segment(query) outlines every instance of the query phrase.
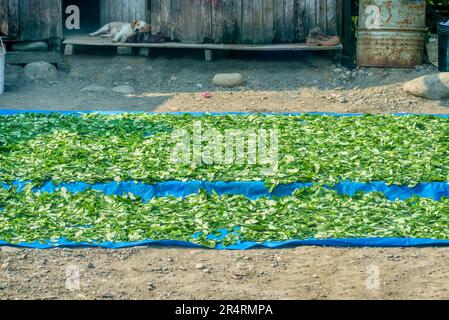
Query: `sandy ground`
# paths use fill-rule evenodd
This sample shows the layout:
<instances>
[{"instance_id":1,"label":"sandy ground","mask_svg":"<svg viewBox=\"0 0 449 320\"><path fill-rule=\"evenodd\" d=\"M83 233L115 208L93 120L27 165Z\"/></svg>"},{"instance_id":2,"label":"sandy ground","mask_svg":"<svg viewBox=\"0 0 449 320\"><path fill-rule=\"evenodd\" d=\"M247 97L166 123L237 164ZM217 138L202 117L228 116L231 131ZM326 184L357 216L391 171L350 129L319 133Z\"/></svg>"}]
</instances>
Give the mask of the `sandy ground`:
<instances>
[{"instance_id":1,"label":"sandy ground","mask_svg":"<svg viewBox=\"0 0 449 320\"><path fill-rule=\"evenodd\" d=\"M167 248L136 248L124 250L60 249L45 251L15 249L5 247L0 249L0 299L445 299L449 298L449 274L446 269L449 262L449 248L400 249L349 249L306 247L280 250L222 251ZM327 57L254 55L220 57L212 63L203 62L199 54L170 55L160 52L150 59L141 57L118 57L105 52L100 55L82 53L67 59L71 72L60 72L57 80L31 83L24 80L21 68L8 66L6 94L0 97L0 108L9 109L132 110L153 111L216 111L303 112L308 111L390 113L404 112L419 113L448 113L449 101L430 101L410 96L402 91L402 85L407 80L437 71L433 66L425 66L414 69L362 69L348 70ZM211 79L217 72L241 72L246 80L245 86L229 90L219 90L211 85ZM133 85L137 94L126 96L114 93L112 87L124 84ZM103 92L84 92L83 88L92 84L105 87ZM209 90L214 97L207 99L200 94Z\"/></svg>"}]
</instances>

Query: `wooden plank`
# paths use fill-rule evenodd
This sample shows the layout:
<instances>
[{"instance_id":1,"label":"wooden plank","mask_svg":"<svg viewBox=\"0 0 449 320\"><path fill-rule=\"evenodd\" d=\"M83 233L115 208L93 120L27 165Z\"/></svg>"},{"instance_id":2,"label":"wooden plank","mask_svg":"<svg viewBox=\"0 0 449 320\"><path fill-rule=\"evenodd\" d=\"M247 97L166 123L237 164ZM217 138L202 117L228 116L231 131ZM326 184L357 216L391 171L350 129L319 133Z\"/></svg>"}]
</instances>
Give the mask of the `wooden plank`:
<instances>
[{"instance_id":1,"label":"wooden plank","mask_svg":"<svg viewBox=\"0 0 449 320\"><path fill-rule=\"evenodd\" d=\"M223 6L224 6L222 1L212 1L212 37L215 43L222 43L223 41L224 17Z\"/></svg>"},{"instance_id":2,"label":"wooden plank","mask_svg":"<svg viewBox=\"0 0 449 320\"><path fill-rule=\"evenodd\" d=\"M62 39L63 37L63 23L66 23L63 21L62 2L59 0L50 0L49 7L50 5L50 33L52 38L58 38Z\"/></svg>"},{"instance_id":3,"label":"wooden plank","mask_svg":"<svg viewBox=\"0 0 449 320\"><path fill-rule=\"evenodd\" d=\"M19 14L19 0L9 0L9 7L8 32L9 32L8 36L12 38L15 38L19 36L20 17Z\"/></svg>"},{"instance_id":4,"label":"wooden plank","mask_svg":"<svg viewBox=\"0 0 449 320\"><path fill-rule=\"evenodd\" d=\"M283 42L284 40L284 32L283 34L284 26L284 1L282 0L277 0L279 1L274 1L273 14L273 21L274 37L274 41L277 42Z\"/></svg>"},{"instance_id":5,"label":"wooden plank","mask_svg":"<svg viewBox=\"0 0 449 320\"><path fill-rule=\"evenodd\" d=\"M337 6L337 0L326 0L326 7L327 13L326 20L327 27L326 31L330 34L334 35L338 33L337 30L337 17L338 13Z\"/></svg>"},{"instance_id":6,"label":"wooden plank","mask_svg":"<svg viewBox=\"0 0 449 320\"><path fill-rule=\"evenodd\" d=\"M98 38L94 38L86 36L70 36L65 39L64 44L69 45L92 46L119 47L153 48L167 48L190 49L219 50L231 50L254 51L335 51L342 50L342 45L331 47L322 47L308 46L304 43L272 44L192 44L175 42L155 43L113 43L110 39Z\"/></svg>"},{"instance_id":7,"label":"wooden plank","mask_svg":"<svg viewBox=\"0 0 449 320\"><path fill-rule=\"evenodd\" d=\"M39 28L38 32L39 34L39 38L44 39L48 39L52 37L51 30L51 25L54 24L58 23L58 21L52 21L52 15L51 17L52 12L51 7L53 0L39 0L40 5L39 10Z\"/></svg>"},{"instance_id":8,"label":"wooden plank","mask_svg":"<svg viewBox=\"0 0 449 320\"><path fill-rule=\"evenodd\" d=\"M283 32L282 32L284 41L291 42L295 42L295 0L283 0L284 6L284 25Z\"/></svg>"},{"instance_id":9,"label":"wooden plank","mask_svg":"<svg viewBox=\"0 0 449 320\"><path fill-rule=\"evenodd\" d=\"M105 4L105 0L100 0L100 25L102 26L106 24L105 19L105 14L104 10Z\"/></svg>"},{"instance_id":10,"label":"wooden plank","mask_svg":"<svg viewBox=\"0 0 449 320\"><path fill-rule=\"evenodd\" d=\"M222 0L220 1L214 1L212 7L212 30L213 38L216 43L242 43L242 0Z\"/></svg>"},{"instance_id":11,"label":"wooden plank","mask_svg":"<svg viewBox=\"0 0 449 320\"><path fill-rule=\"evenodd\" d=\"M22 0L20 3L19 9L19 13L20 23L19 21L20 29L20 40L31 40L32 36L30 32L31 26L34 20L34 14L33 17L28 17L28 12L34 8L30 8L30 4L29 0Z\"/></svg>"},{"instance_id":12,"label":"wooden plank","mask_svg":"<svg viewBox=\"0 0 449 320\"><path fill-rule=\"evenodd\" d=\"M190 6L189 11L190 9L190 37L189 42L194 43L201 43L203 42L202 31L202 27L201 22L202 24L201 13L202 13L201 8L201 0L185 0L183 1L189 2Z\"/></svg>"},{"instance_id":13,"label":"wooden plank","mask_svg":"<svg viewBox=\"0 0 449 320\"><path fill-rule=\"evenodd\" d=\"M305 17L306 25L305 32L307 35L309 31L317 26L317 21L316 17L317 11L316 0L306 0L306 11L305 9L306 19Z\"/></svg>"},{"instance_id":14,"label":"wooden plank","mask_svg":"<svg viewBox=\"0 0 449 320\"><path fill-rule=\"evenodd\" d=\"M295 0L274 0L273 14L274 42L295 42Z\"/></svg>"},{"instance_id":15,"label":"wooden plank","mask_svg":"<svg viewBox=\"0 0 449 320\"><path fill-rule=\"evenodd\" d=\"M263 10L264 0L253 0L252 15L252 24L253 32L252 43L258 44L259 43L264 43L265 38L264 33L263 12Z\"/></svg>"},{"instance_id":16,"label":"wooden plank","mask_svg":"<svg viewBox=\"0 0 449 320\"><path fill-rule=\"evenodd\" d=\"M180 24L182 16L182 0L164 0L169 3L169 8L165 9L167 13L166 19L168 19L167 23L164 22L165 28L168 29L164 32L167 37L174 40L180 40L183 36L185 30L182 30Z\"/></svg>"},{"instance_id":17,"label":"wooden plank","mask_svg":"<svg viewBox=\"0 0 449 320\"><path fill-rule=\"evenodd\" d=\"M8 36L9 34L9 0L0 0L0 34Z\"/></svg>"},{"instance_id":18,"label":"wooden plank","mask_svg":"<svg viewBox=\"0 0 449 320\"><path fill-rule=\"evenodd\" d=\"M105 18L104 24L106 24L112 22L111 20L110 9L111 0L104 0L104 9L103 7L104 15L104 20Z\"/></svg>"},{"instance_id":19,"label":"wooden plank","mask_svg":"<svg viewBox=\"0 0 449 320\"><path fill-rule=\"evenodd\" d=\"M129 22L129 21L124 19L123 4L128 0L116 0L114 6L114 12L115 20L123 22Z\"/></svg>"},{"instance_id":20,"label":"wooden plank","mask_svg":"<svg viewBox=\"0 0 449 320\"><path fill-rule=\"evenodd\" d=\"M263 0L263 43L273 43L274 39L274 0ZM281 0L276 0L279 1L283 1Z\"/></svg>"},{"instance_id":21,"label":"wooden plank","mask_svg":"<svg viewBox=\"0 0 449 320\"><path fill-rule=\"evenodd\" d=\"M307 32L307 22L306 5L306 1L308 0L295 0L295 41L305 41L308 35Z\"/></svg>"},{"instance_id":22,"label":"wooden plank","mask_svg":"<svg viewBox=\"0 0 449 320\"><path fill-rule=\"evenodd\" d=\"M34 62L38 62L40 61L55 64L64 62L64 58L61 54L54 52L22 52L17 51L13 52L7 52L6 57L6 64L28 64Z\"/></svg>"},{"instance_id":23,"label":"wooden plank","mask_svg":"<svg viewBox=\"0 0 449 320\"><path fill-rule=\"evenodd\" d=\"M165 1L163 0L151 0L151 24L153 33L156 33L161 31L161 1Z\"/></svg>"},{"instance_id":24,"label":"wooden plank","mask_svg":"<svg viewBox=\"0 0 449 320\"><path fill-rule=\"evenodd\" d=\"M201 0L201 38L202 38L200 43L205 43L213 42L212 25L212 2L208 0Z\"/></svg>"},{"instance_id":25,"label":"wooden plank","mask_svg":"<svg viewBox=\"0 0 449 320\"><path fill-rule=\"evenodd\" d=\"M241 33L242 43L253 43L253 0L243 0L242 3L242 28Z\"/></svg>"},{"instance_id":26,"label":"wooden plank","mask_svg":"<svg viewBox=\"0 0 449 320\"><path fill-rule=\"evenodd\" d=\"M325 32L327 31L327 15L326 4L326 0L316 0L316 25L321 28L322 31Z\"/></svg>"},{"instance_id":27,"label":"wooden plank","mask_svg":"<svg viewBox=\"0 0 449 320\"><path fill-rule=\"evenodd\" d=\"M131 22L130 9L130 0L122 0L122 16L123 22Z\"/></svg>"}]
</instances>

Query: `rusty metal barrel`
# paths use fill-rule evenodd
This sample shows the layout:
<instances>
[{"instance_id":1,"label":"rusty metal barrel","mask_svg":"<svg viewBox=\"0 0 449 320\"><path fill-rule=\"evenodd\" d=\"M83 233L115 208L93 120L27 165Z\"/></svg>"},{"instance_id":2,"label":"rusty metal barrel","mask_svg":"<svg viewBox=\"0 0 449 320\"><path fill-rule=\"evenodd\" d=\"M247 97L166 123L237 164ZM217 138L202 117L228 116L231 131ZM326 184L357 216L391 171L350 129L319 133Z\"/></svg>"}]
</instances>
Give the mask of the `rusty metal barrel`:
<instances>
[{"instance_id":1,"label":"rusty metal barrel","mask_svg":"<svg viewBox=\"0 0 449 320\"><path fill-rule=\"evenodd\" d=\"M359 28L357 38L357 63L360 66L375 67L412 67L423 64L426 27L426 0L360 0Z\"/></svg>"}]
</instances>

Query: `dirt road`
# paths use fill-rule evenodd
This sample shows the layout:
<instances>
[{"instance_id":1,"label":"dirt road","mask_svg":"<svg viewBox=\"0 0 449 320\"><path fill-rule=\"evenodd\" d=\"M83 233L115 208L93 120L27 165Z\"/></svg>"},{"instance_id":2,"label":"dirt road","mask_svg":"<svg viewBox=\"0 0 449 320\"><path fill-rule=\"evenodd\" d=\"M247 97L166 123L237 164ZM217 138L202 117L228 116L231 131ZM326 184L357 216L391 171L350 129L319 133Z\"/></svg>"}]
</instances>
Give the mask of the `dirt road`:
<instances>
[{"instance_id":1,"label":"dirt road","mask_svg":"<svg viewBox=\"0 0 449 320\"><path fill-rule=\"evenodd\" d=\"M63 249L44 251L4 248L0 249L0 299L206 299L394 299L398 298L413 299L449 298L449 273L446 269L449 262L449 248L401 249L347 249L304 247L284 250L257 250L241 252L161 248L138 248L123 250L73 250ZM138 110L147 111L218 111L293 112L318 111L353 113L365 112L378 113L406 112L417 113L448 113L448 101L436 102L410 96L401 90L404 81L436 71L431 65L410 70L394 69L371 69L349 70L328 59L303 56L257 56L223 57L212 63L206 63L198 56L157 56L150 59L139 57L119 57L107 55L80 54L68 59L71 73L60 73L58 80L31 83L24 80L21 69L8 66L6 94L0 97L0 109ZM228 90L218 90L211 85L213 75L219 72L241 72L247 81L244 87ZM133 86L137 93L129 96L113 93L112 87L124 84ZM94 92L82 91L88 84L103 88ZM209 90L214 97L207 99L200 94Z\"/></svg>"}]
</instances>

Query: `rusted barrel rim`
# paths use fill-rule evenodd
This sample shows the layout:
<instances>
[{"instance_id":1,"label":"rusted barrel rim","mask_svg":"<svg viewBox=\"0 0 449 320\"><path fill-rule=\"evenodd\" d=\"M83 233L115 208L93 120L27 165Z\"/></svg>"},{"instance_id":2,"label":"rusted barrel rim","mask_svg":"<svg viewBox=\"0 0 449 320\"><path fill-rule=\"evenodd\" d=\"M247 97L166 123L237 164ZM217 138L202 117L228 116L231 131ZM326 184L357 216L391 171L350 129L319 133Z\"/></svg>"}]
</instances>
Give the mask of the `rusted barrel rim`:
<instances>
[{"instance_id":1,"label":"rusted barrel rim","mask_svg":"<svg viewBox=\"0 0 449 320\"><path fill-rule=\"evenodd\" d=\"M424 32L424 33L428 31L428 28L411 28L403 29L393 28L389 28L383 27L385 28L373 29L361 28L357 31L360 32L380 32L384 31L389 32L394 31L399 33L406 32Z\"/></svg>"}]
</instances>

